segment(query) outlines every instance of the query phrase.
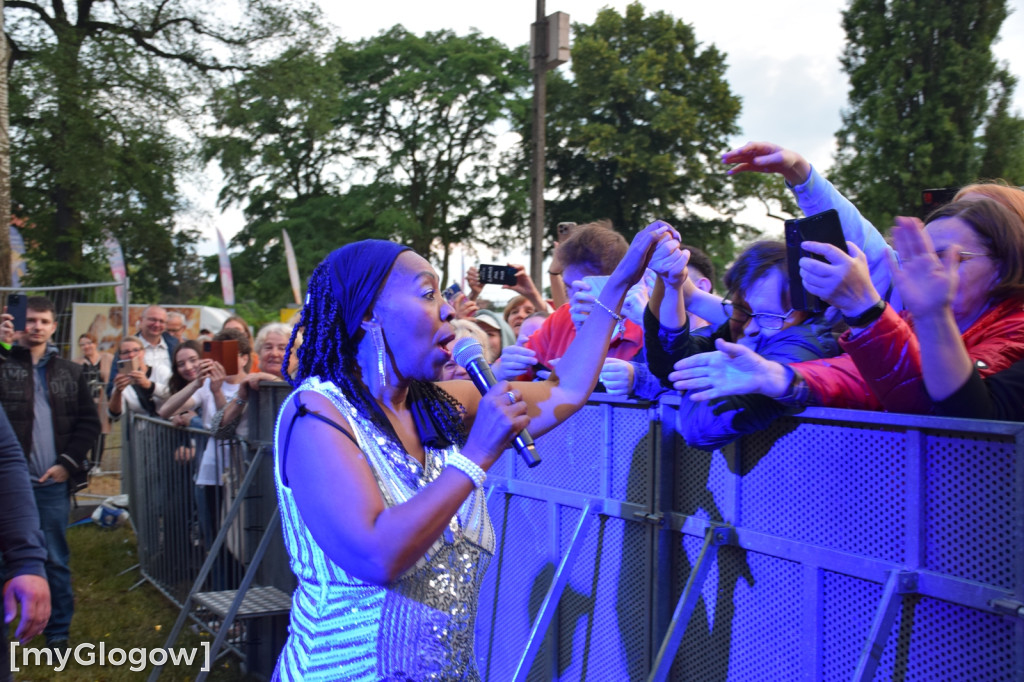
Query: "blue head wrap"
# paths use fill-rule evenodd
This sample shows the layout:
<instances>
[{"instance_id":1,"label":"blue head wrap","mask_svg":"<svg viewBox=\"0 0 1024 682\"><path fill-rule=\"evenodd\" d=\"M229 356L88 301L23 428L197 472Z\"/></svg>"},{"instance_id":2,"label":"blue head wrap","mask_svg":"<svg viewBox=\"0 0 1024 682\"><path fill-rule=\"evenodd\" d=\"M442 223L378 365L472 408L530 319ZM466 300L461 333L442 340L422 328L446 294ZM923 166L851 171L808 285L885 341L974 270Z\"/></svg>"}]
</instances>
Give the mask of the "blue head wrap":
<instances>
[{"instance_id":1,"label":"blue head wrap","mask_svg":"<svg viewBox=\"0 0 1024 682\"><path fill-rule=\"evenodd\" d=\"M348 337L353 339L363 320L375 301L383 284L397 257L409 247L383 240L364 240L346 245L333 251L327 258L331 275L332 293L340 307Z\"/></svg>"}]
</instances>

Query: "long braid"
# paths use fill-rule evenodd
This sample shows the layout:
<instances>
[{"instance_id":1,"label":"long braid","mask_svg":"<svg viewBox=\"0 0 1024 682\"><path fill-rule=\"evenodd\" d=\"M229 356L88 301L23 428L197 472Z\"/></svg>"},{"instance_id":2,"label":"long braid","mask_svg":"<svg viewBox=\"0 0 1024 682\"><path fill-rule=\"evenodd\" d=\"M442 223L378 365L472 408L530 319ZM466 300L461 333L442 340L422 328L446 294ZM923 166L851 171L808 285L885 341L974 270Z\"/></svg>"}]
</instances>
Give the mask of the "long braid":
<instances>
[{"instance_id":1,"label":"long braid","mask_svg":"<svg viewBox=\"0 0 1024 682\"><path fill-rule=\"evenodd\" d=\"M308 283L307 298L299 323L294 328L285 352L286 367L298 333L302 329L303 342L297 350L298 362L296 377L288 380L295 388L309 377L318 376L335 384L355 408L385 433L398 440L392 426L383 415L365 385L357 378L359 373L356 360L359 338L349 338L340 308L332 292L329 265L325 260L313 272ZM461 446L465 443L466 432L463 420L464 407L450 395L431 382L417 381L417 388L448 439Z\"/></svg>"}]
</instances>

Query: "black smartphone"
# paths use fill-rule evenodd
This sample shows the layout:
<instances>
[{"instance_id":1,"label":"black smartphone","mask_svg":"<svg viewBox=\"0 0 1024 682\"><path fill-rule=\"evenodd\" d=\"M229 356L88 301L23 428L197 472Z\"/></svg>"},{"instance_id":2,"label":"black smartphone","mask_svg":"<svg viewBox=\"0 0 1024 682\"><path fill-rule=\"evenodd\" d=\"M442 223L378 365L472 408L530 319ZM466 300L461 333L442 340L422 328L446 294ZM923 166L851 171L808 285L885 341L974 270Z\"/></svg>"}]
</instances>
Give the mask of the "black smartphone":
<instances>
[{"instance_id":1,"label":"black smartphone","mask_svg":"<svg viewBox=\"0 0 1024 682\"><path fill-rule=\"evenodd\" d=\"M794 309L815 312L823 311L826 306L818 297L806 291L801 283L799 259L805 256L826 262L825 257L805 251L802 247L803 242L810 241L831 244L848 254L844 233L836 210L830 209L801 219L785 220L785 235L789 276L791 304Z\"/></svg>"},{"instance_id":2,"label":"black smartphone","mask_svg":"<svg viewBox=\"0 0 1024 682\"><path fill-rule=\"evenodd\" d=\"M948 203L952 202L960 188L955 187L926 189L921 191L922 203L922 211L921 218L925 218L938 208Z\"/></svg>"},{"instance_id":3,"label":"black smartphone","mask_svg":"<svg viewBox=\"0 0 1024 682\"><path fill-rule=\"evenodd\" d=\"M14 331L24 331L26 327L27 315L27 297L25 294L13 293L8 295L7 300L7 313L13 316Z\"/></svg>"},{"instance_id":4,"label":"black smartphone","mask_svg":"<svg viewBox=\"0 0 1024 682\"><path fill-rule=\"evenodd\" d=\"M442 296L447 302L451 303L454 298L461 292L461 286L457 283L453 283L442 292Z\"/></svg>"},{"instance_id":5,"label":"black smartphone","mask_svg":"<svg viewBox=\"0 0 1024 682\"><path fill-rule=\"evenodd\" d=\"M557 224L557 233L559 240L564 239L578 224L574 222L561 222Z\"/></svg>"},{"instance_id":6,"label":"black smartphone","mask_svg":"<svg viewBox=\"0 0 1024 682\"><path fill-rule=\"evenodd\" d=\"M482 284L491 284L512 285L516 283L517 268L511 266L501 265L482 264L478 266L479 279Z\"/></svg>"}]
</instances>

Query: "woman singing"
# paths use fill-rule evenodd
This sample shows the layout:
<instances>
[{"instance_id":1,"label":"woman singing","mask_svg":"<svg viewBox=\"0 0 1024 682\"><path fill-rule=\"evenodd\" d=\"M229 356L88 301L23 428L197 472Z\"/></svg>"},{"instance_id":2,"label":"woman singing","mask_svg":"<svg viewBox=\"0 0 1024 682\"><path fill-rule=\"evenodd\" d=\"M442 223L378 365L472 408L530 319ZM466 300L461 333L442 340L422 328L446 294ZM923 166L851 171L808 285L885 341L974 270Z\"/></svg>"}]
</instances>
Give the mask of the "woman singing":
<instances>
[{"instance_id":1,"label":"woman singing","mask_svg":"<svg viewBox=\"0 0 1024 682\"><path fill-rule=\"evenodd\" d=\"M499 383L483 396L467 381L437 382L449 355L453 309L442 299L437 274L425 259L395 243L373 240L348 245L331 253L311 275L306 305L296 329L303 329L295 391L286 401L279 416L276 440L276 476L285 538L298 584L293 596L290 635L279 660L275 680L478 680L473 653L473 632L479 586L495 544L482 487L487 472L518 432L528 427L534 436L543 434L581 408L594 388L626 290L641 274L659 240L678 236L660 221L640 232L601 294L597 305L549 381L530 383Z\"/></svg>"}]
</instances>

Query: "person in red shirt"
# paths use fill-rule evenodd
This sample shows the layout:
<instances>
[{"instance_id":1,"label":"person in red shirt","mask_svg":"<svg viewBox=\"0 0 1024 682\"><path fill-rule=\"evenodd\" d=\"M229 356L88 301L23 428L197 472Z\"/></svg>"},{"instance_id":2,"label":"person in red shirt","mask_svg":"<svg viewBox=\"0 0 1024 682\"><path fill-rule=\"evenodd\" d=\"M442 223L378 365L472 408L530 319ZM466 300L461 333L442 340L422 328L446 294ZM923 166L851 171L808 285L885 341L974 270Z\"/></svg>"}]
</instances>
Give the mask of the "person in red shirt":
<instances>
[{"instance_id":1,"label":"person in red shirt","mask_svg":"<svg viewBox=\"0 0 1024 682\"><path fill-rule=\"evenodd\" d=\"M560 274L566 283L569 302L559 307L529 339L524 346L509 346L504 349L501 357L492 368L499 380L517 377L532 379L536 371L552 370L572 342L579 328L593 309L602 277L610 275L626 253L628 245L623 236L613 229L610 221L604 220L576 227L556 249L550 270L552 274ZM630 360L643 348L643 329L629 320L622 319L616 329L608 351L608 357Z\"/></svg>"}]
</instances>

